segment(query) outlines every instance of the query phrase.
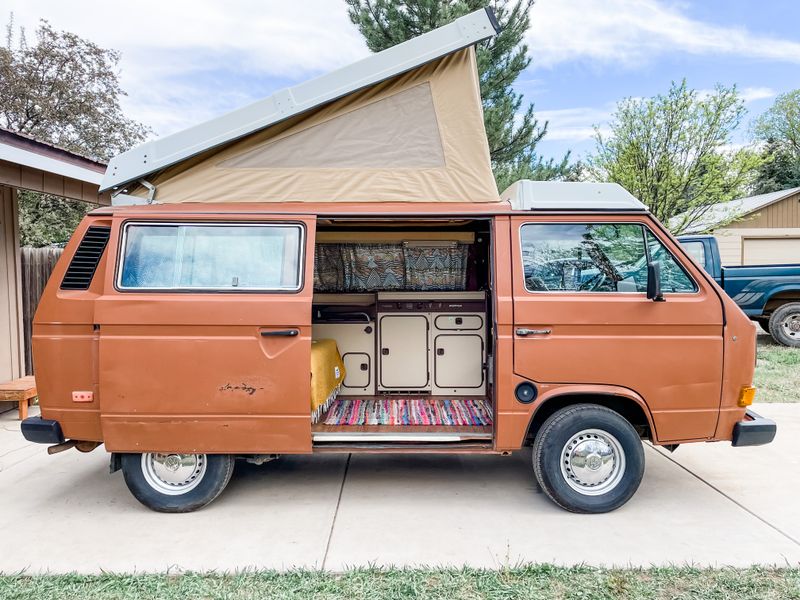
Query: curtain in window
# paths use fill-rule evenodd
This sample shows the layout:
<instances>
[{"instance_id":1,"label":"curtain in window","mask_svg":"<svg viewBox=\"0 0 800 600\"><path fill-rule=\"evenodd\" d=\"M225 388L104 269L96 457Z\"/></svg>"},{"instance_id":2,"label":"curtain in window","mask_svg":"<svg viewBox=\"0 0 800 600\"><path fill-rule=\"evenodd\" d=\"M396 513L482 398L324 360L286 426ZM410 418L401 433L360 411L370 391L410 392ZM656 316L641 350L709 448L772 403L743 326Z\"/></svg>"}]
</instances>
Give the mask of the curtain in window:
<instances>
[{"instance_id":1,"label":"curtain in window","mask_svg":"<svg viewBox=\"0 0 800 600\"><path fill-rule=\"evenodd\" d=\"M314 283L317 292L409 291L462 291L466 289L468 244L440 245L371 244L320 244L316 245Z\"/></svg>"}]
</instances>

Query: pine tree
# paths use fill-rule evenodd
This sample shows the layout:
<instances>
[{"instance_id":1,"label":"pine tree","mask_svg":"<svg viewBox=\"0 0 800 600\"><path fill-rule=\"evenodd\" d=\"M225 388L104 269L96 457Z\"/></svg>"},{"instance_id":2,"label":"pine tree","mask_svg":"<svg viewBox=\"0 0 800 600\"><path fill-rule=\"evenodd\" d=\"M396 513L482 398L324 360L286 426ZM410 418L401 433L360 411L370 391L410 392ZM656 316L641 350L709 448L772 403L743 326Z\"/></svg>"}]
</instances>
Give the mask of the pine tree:
<instances>
[{"instance_id":1,"label":"pine tree","mask_svg":"<svg viewBox=\"0 0 800 600\"><path fill-rule=\"evenodd\" d=\"M800 186L800 159L786 148L785 144L780 143L773 139L768 139L762 151L763 162L758 169L753 194L760 194L783 190Z\"/></svg>"},{"instance_id":2,"label":"pine tree","mask_svg":"<svg viewBox=\"0 0 800 600\"><path fill-rule=\"evenodd\" d=\"M536 146L547 133L547 122L541 123L535 117L533 104L524 105L524 97L513 90L513 83L531 62L523 37L530 25L529 12L535 0L346 0L349 17L363 35L370 50L378 52L446 24L465 14L488 6L492 8L502 29L500 33L476 49L485 124L494 174L500 191L519 178L540 179L568 178L572 171L569 165L569 154L559 161L545 160L536 153Z\"/></svg>"}]
</instances>

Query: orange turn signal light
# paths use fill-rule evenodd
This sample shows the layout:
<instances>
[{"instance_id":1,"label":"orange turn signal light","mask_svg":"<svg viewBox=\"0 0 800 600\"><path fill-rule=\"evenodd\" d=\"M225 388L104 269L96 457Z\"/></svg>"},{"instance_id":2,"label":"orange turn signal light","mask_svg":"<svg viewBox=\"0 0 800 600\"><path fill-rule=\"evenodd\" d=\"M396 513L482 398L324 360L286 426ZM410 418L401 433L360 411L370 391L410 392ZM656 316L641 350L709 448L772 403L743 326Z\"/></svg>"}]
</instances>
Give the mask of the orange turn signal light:
<instances>
[{"instance_id":1,"label":"orange turn signal light","mask_svg":"<svg viewBox=\"0 0 800 600\"><path fill-rule=\"evenodd\" d=\"M743 386L740 392L738 402L738 406L743 407L750 406L753 402L756 392L756 388L752 386Z\"/></svg>"}]
</instances>

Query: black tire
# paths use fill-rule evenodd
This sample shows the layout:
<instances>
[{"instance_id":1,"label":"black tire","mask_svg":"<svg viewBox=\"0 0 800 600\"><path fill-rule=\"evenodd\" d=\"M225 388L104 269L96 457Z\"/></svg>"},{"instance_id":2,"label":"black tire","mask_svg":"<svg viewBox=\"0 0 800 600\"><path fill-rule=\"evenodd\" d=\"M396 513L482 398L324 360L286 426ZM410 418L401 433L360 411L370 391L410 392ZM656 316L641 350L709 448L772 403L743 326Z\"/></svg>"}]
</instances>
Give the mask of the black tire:
<instances>
[{"instance_id":1,"label":"black tire","mask_svg":"<svg viewBox=\"0 0 800 600\"><path fill-rule=\"evenodd\" d=\"M233 471L235 459L233 455L185 455L148 453L146 454L122 454L121 459L121 466L126 484L134 497L147 507L157 512L180 513L194 511L206 506L220 495L230 480ZM154 465L154 459L164 461L166 457L195 457L192 464L185 484L176 484L162 483L160 489L151 468L145 465ZM163 491L171 486L175 487L167 492ZM181 491L181 486L186 486L186 491Z\"/></svg>"},{"instance_id":2,"label":"black tire","mask_svg":"<svg viewBox=\"0 0 800 600\"><path fill-rule=\"evenodd\" d=\"M792 302L783 305L774 310L769 321L769 332L775 341L783 345L791 347L800 347L800 302Z\"/></svg>"},{"instance_id":3,"label":"black tire","mask_svg":"<svg viewBox=\"0 0 800 600\"><path fill-rule=\"evenodd\" d=\"M638 434L631 424L617 412L601 406L590 404L579 404L563 408L549 417L537 434L532 451L534 472L541 489L557 504L570 512L583 513L602 513L614 510L626 503L638 489L644 473L644 450ZM595 472L587 473L591 477L602 475L606 464L610 464L611 471L606 480L595 484L581 482L570 466L576 463L567 460L567 444L574 441L570 451L582 448L590 448L589 441L598 441L606 449L617 448L612 454L606 454L607 463L594 452L593 462L601 461ZM578 433L595 430L579 438ZM604 486L609 488L602 492Z\"/></svg>"}]
</instances>

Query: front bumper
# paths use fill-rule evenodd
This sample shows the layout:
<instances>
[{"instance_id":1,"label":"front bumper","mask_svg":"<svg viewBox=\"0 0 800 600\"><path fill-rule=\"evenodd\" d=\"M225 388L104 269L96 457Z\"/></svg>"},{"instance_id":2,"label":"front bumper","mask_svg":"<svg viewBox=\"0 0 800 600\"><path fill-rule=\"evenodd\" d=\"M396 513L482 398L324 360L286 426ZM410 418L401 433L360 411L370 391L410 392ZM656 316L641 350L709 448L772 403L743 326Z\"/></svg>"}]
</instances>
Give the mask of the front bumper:
<instances>
[{"instance_id":1,"label":"front bumper","mask_svg":"<svg viewBox=\"0 0 800 600\"><path fill-rule=\"evenodd\" d=\"M765 418L750 410L746 410L745 419L736 423L733 430L732 445L737 447L746 446L754 446L767 444L772 442L776 434L776 423L770 419Z\"/></svg>"},{"instance_id":2,"label":"front bumper","mask_svg":"<svg viewBox=\"0 0 800 600\"><path fill-rule=\"evenodd\" d=\"M60 424L56 421L35 416L27 418L21 422L21 431L25 439L31 442L49 444L59 444L64 442L65 440Z\"/></svg>"}]
</instances>

